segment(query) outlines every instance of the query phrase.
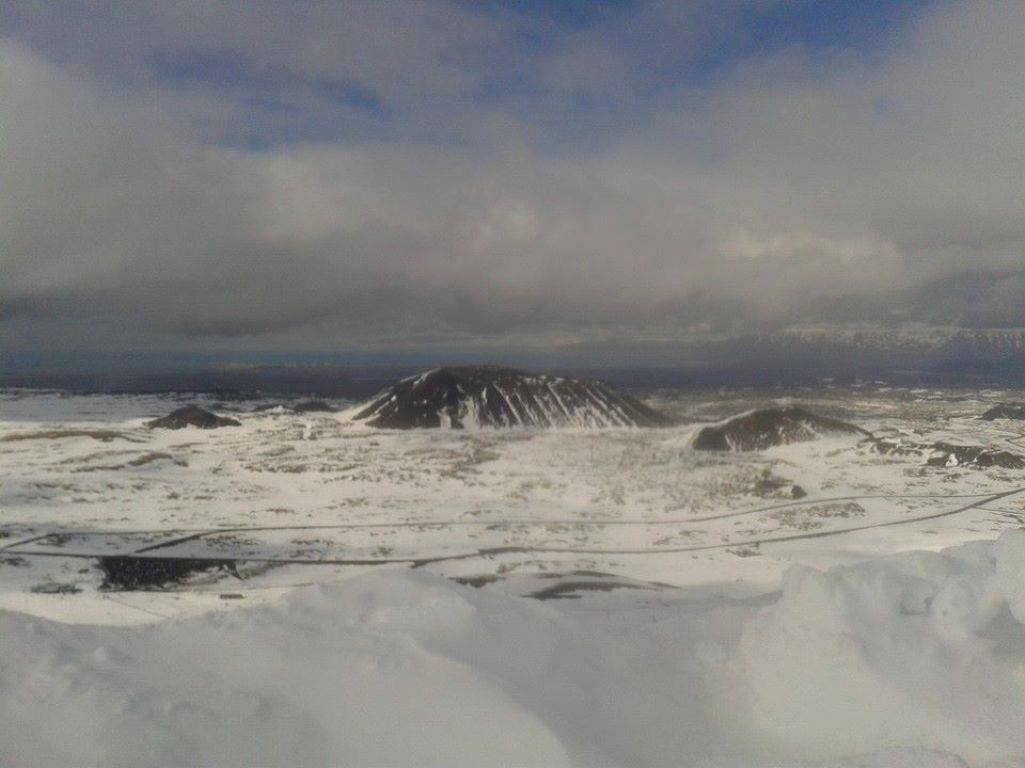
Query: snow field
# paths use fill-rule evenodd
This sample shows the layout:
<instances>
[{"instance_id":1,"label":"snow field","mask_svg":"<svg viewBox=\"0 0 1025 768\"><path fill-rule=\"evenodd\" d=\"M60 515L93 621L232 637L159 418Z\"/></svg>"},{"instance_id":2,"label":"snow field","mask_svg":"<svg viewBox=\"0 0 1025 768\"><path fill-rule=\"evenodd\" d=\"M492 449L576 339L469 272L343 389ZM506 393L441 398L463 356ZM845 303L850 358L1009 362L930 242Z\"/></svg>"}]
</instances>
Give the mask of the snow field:
<instances>
[{"instance_id":1,"label":"snow field","mask_svg":"<svg viewBox=\"0 0 1025 768\"><path fill-rule=\"evenodd\" d=\"M58 764L637 765L736 766L761 765L1021 765L1025 750L1025 601L1025 532L1010 532L995 543L973 543L935 553L915 552L822 571L798 566L789 571L774 603L681 596L644 603L617 593L585 602L539 602L461 585L417 571L377 571L337 584L296 589L276 603L139 628L76 626L9 612L0 614L4 651L0 664L0 763Z\"/></svg>"},{"instance_id":2,"label":"snow field","mask_svg":"<svg viewBox=\"0 0 1025 768\"><path fill-rule=\"evenodd\" d=\"M701 455L688 446L696 426L750 407L744 396L685 396L669 404L694 423L666 430L390 433L353 426L343 414L237 413L242 428L150 432L142 422L178 406L178 399L3 393L0 407L0 764L540 765L805 766L1025 766L1025 472L927 467L919 457L883 456L850 439L829 439L750 454ZM812 410L839 411L873 432L1025 451L1016 422L978 422L976 414L1007 393L894 393L803 393ZM93 554L131 553L151 546L166 556L384 560L458 556L418 567L247 563L237 578L216 570L157 593L104 591ZM562 599L537 600L525 596L576 584ZM40 585L75 588L68 594L39 593Z\"/></svg>"}]
</instances>

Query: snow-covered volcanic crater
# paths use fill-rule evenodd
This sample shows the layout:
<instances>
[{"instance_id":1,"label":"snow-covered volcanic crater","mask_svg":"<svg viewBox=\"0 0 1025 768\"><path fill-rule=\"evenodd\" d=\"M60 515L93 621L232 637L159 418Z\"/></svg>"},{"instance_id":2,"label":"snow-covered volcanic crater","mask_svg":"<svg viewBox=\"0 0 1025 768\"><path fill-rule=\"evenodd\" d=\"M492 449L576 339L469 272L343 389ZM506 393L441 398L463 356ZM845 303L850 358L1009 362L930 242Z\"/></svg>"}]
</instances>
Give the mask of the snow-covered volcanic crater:
<instances>
[{"instance_id":1,"label":"snow-covered volcanic crater","mask_svg":"<svg viewBox=\"0 0 1025 768\"><path fill-rule=\"evenodd\" d=\"M786 406L777 408L756 409L729 419L719 424L704 427L695 437L694 448L700 450L727 451L760 451L772 447L813 440L823 437L851 435L861 438L872 438L871 433L859 427L837 419L817 415L797 406Z\"/></svg>"},{"instance_id":2,"label":"snow-covered volcanic crater","mask_svg":"<svg viewBox=\"0 0 1025 768\"><path fill-rule=\"evenodd\" d=\"M450 427L458 429L484 427L568 427L589 428L666 426L671 422L667 417L633 398L600 381L579 380L543 374L526 373L511 368L490 366L436 368L417 376L404 379L353 411L352 418L373 427L399 429Z\"/></svg>"}]
</instances>

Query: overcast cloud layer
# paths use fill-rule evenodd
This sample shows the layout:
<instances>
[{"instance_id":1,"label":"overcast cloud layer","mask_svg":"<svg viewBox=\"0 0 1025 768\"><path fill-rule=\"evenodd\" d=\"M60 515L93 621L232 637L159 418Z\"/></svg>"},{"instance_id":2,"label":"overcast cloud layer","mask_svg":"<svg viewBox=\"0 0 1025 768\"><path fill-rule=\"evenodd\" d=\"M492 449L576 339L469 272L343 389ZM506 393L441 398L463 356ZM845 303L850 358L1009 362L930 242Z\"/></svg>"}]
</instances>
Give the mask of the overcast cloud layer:
<instances>
[{"instance_id":1,"label":"overcast cloud layer","mask_svg":"<svg viewBox=\"0 0 1025 768\"><path fill-rule=\"evenodd\" d=\"M802 323L938 323L979 327L1025 327L1025 4L1000 2L937 3L911 9L870 42L752 44L747 28L772 9L768 3L659 3L593 5L569 18L525 5L427 1L412 3L17 3L0 8L0 341L7 350L213 349L340 350L430 341L455 347L484 339L553 344L566 339L679 338L702 333L740 333Z\"/></svg>"}]
</instances>

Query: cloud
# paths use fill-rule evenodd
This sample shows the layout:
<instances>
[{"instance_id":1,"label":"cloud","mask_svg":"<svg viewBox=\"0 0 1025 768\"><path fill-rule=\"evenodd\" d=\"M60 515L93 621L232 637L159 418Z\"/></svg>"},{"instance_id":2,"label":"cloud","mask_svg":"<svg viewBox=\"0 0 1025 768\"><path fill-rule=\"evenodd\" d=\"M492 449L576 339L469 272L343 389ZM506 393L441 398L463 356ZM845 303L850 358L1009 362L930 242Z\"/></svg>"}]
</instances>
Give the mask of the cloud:
<instances>
[{"instance_id":1,"label":"cloud","mask_svg":"<svg viewBox=\"0 0 1025 768\"><path fill-rule=\"evenodd\" d=\"M0 268L0 342L9 349L214 346L223 344L327 350L426 338L455 342L529 334L538 339L644 338L742 332L806 322L938 322L969 325L1025 326L1025 100L1018 85L1025 76L1025 11L1013 4L948 4L924 14L877 51L790 46L733 60L697 88L657 74L738 33L723 26L735 9L697 4L681 17L659 2L604 12L580 28L506 7L433 1L425 4L318 4L309 14L278 4L23 5L0 17L10 36L0 41ZM253 147L236 140L257 123L279 138ZM581 143L553 149L544 137L550 124ZM590 131L572 121L603 108L613 115ZM324 128L292 134L281 125ZM360 113L359 126L336 117Z\"/></svg>"}]
</instances>

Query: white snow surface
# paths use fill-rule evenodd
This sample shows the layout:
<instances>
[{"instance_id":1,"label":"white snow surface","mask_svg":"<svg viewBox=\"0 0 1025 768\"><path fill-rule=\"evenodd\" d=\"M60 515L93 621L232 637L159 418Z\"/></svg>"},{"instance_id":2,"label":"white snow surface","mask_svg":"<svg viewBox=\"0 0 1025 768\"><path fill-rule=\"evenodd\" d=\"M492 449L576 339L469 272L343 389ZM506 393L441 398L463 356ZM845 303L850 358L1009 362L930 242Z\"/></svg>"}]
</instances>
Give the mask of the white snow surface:
<instances>
[{"instance_id":1,"label":"white snow surface","mask_svg":"<svg viewBox=\"0 0 1025 768\"><path fill-rule=\"evenodd\" d=\"M1011 532L997 542L891 557L823 572L797 566L787 574L780 599L764 608L750 602L672 599L656 606L611 599L599 611L566 608L459 585L435 575L407 571L367 574L336 585L300 588L276 604L137 628L66 625L11 612L0 614L4 650L0 666L0 763L14 765L715 765L1022 765L1013 756L1025 754L1025 613L1025 532Z\"/></svg>"},{"instance_id":2,"label":"white snow surface","mask_svg":"<svg viewBox=\"0 0 1025 768\"><path fill-rule=\"evenodd\" d=\"M357 427L336 414L234 413L244 426L214 430L149 431L141 423L180 404L167 397L65 397L55 393L6 392L0 403L0 765L363 765L982 766L1025 766L1025 471L928 467L919 456L881 456L849 438L833 438L750 454L706 455L688 448L694 429L750 406L747 396L693 395L666 403L693 424L666 430L395 434ZM802 393L802 403L882 434L1022 450L1017 422L979 422L975 416L1008 393ZM157 591L104 591L93 555L132 552L158 543L152 555L243 557L240 577L213 570ZM808 495L796 500L758 483L767 476L802 486ZM565 587L571 599L532 599L552 587ZM73 587L76 594L39 594L39 585ZM381 564L344 565L347 557Z\"/></svg>"}]
</instances>

